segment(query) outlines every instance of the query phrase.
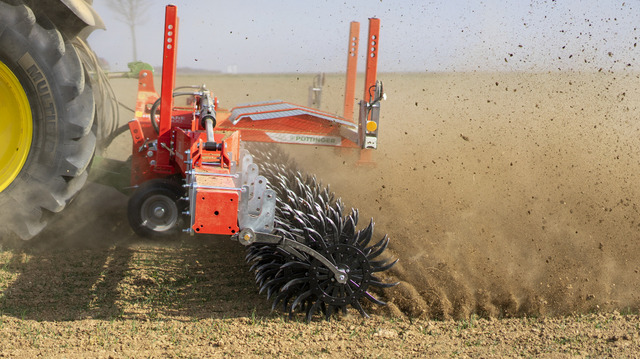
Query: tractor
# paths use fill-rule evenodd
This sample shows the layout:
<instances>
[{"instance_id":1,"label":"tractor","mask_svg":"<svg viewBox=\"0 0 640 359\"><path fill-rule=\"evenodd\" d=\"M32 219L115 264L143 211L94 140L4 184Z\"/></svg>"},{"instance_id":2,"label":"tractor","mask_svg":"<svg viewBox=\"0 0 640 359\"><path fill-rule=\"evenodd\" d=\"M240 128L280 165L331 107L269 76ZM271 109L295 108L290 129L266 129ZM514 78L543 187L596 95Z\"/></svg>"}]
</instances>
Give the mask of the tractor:
<instances>
[{"instance_id":1,"label":"tractor","mask_svg":"<svg viewBox=\"0 0 640 359\"><path fill-rule=\"evenodd\" d=\"M0 135L0 206L5 209L0 213L0 234L7 235L14 233L26 240L40 233L52 216L64 209L86 182L88 169L97 147L106 146L117 125L112 106L107 101L111 89L105 75L85 40L94 29L105 27L87 0L0 0Z\"/></svg>"}]
</instances>

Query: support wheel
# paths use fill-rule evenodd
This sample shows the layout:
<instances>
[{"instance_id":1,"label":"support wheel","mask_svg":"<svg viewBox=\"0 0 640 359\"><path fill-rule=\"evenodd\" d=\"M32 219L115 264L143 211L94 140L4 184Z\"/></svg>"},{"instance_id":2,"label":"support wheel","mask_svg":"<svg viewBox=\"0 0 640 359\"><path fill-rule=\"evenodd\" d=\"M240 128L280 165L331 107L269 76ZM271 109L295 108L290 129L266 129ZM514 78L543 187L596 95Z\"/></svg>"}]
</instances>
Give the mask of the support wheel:
<instances>
[{"instance_id":1,"label":"support wheel","mask_svg":"<svg viewBox=\"0 0 640 359\"><path fill-rule=\"evenodd\" d=\"M157 179L148 181L138 188L130 198L128 204L128 218L131 228L139 235L145 237L164 237L179 234L183 223L182 216L185 206L180 199L184 193L181 187L176 183L170 180L164 179Z\"/></svg>"}]
</instances>

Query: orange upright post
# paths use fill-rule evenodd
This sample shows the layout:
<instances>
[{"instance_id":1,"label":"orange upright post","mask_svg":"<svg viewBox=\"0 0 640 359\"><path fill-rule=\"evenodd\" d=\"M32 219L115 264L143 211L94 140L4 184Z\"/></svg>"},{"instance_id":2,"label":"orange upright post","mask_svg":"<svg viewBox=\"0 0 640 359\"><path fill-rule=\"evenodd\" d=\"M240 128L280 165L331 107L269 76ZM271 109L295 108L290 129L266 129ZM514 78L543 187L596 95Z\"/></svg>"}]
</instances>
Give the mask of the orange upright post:
<instances>
[{"instance_id":1,"label":"orange upright post","mask_svg":"<svg viewBox=\"0 0 640 359\"><path fill-rule=\"evenodd\" d=\"M365 80L365 86L363 99L368 102L372 101L370 88L375 87L375 85L377 78L377 65L379 45L379 40L380 20L376 18L369 18L369 32L367 40L367 54Z\"/></svg>"},{"instance_id":2,"label":"orange upright post","mask_svg":"<svg viewBox=\"0 0 640 359\"><path fill-rule=\"evenodd\" d=\"M367 46L365 78L365 84L363 100L369 103L373 100L372 96L374 95L373 90L377 80L377 65L379 45L379 40L380 20L376 18L369 18L369 30L367 40ZM360 152L360 158L357 163L357 165L364 165L375 166L375 162L373 160L373 149L362 149ZM365 120L365 124L370 119L368 118Z\"/></svg>"},{"instance_id":3,"label":"orange upright post","mask_svg":"<svg viewBox=\"0 0 640 359\"><path fill-rule=\"evenodd\" d=\"M160 145L163 144L169 145L171 141L171 119L173 107L173 91L175 84L177 49L178 27L179 21L177 15L177 7L174 5L166 5L163 50L163 61L161 91L160 121L159 126L157 159L155 171L160 172L171 171L173 167L170 164L170 153L168 149Z\"/></svg>"},{"instance_id":4,"label":"orange upright post","mask_svg":"<svg viewBox=\"0 0 640 359\"><path fill-rule=\"evenodd\" d=\"M355 21L350 23L350 31L348 49L347 68L345 89L344 112L344 118L350 121L355 122L353 118L354 113L355 91L357 71L358 48L359 42L360 23Z\"/></svg>"}]
</instances>

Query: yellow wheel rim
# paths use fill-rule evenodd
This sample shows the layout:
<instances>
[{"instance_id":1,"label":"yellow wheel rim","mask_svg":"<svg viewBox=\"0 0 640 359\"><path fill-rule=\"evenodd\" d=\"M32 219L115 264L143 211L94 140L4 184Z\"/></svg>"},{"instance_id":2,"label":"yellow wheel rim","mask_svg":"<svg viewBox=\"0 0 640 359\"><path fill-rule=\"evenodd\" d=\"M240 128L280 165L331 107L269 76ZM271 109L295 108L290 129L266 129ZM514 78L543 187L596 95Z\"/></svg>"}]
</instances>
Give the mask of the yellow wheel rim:
<instances>
[{"instance_id":1,"label":"yellow wheel rim","mask_svg":"<svg viewBox=\"0 0 640 359\"><path fill-rule=\"evenodd\" d=\"M19 81L10 69L0 61L0 179L0 192L7 188L19 174L28 156L32 140L33 130L32 114L27 96Z\"/></svg>"}]
</instances>

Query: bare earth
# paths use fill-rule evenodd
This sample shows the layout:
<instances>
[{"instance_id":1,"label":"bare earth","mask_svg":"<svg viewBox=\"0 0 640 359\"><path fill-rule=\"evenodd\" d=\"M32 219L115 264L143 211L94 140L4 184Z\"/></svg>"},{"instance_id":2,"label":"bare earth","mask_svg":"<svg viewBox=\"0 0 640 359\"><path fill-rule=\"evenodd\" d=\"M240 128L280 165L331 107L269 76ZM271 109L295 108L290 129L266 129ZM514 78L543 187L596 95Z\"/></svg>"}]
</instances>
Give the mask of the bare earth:
<instances>
[{"instance_id":1,"label":"bare earth","mask_svg":"<svg viewBox=\"0 0 640 359\"><path fill-rule=\"evenodd\" d=\"M306 325L301 318L287 319L259 294L245 263L243 247L223 237L182 237L161 241L141 240L129 229L126 217L126 196L112 188L92 182L43 234L27 243L4 237L0 243L0 357L208 357L212 356L403 357L603 356L638 357L640 350L640 223L638 214L640 161L639 146L640 78L634 73L381 74L389 99L383 103L379 151L373 154L378 166L354 166L358 155L325 148L287 147L302 166L326 183L351 206L361 209L361 218L374 217L378 237L388 233L392 239L390 254L401 259L387 279L401 282L397 287L377 294L390 304L383 308L367 307L373 318L365 320L355 313L329 321L318 320ZM219 76L179 78L178 85L205 83L216 92L223 106L277 98L305 104L312 75ZM343 77L328 76L322 109L341 113ZM130 138L124 134L107 150L106 156L124 160L131 153ZM114 84L122 102L134 105L136 80L116 80ZM132 116L123 109L122 124Z\"/></svg>"}]
</instances>

